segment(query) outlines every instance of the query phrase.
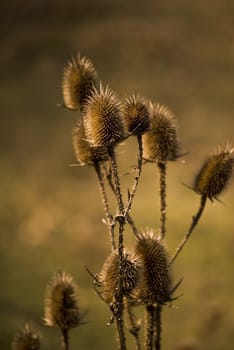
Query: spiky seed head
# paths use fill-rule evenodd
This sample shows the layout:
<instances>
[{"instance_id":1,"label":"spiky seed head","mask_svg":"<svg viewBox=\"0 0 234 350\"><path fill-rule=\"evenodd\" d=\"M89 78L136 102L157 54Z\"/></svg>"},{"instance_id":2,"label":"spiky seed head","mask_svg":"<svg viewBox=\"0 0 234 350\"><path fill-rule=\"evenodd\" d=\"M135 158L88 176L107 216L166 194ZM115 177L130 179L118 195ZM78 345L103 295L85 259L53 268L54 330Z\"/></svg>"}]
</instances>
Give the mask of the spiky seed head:
<instances>
[{"instance_id":1,"label":"spiky seed head","mask_svg":"<svg viewBox=\"0 0 234 350\"><path fill-rule=\"evenodd\" d=\"M84 104L88 98L92 93L93 89L96 84L97 76L96 70L90 60L83 56L77 55L79 56L74 57L67 62L64 68L62 84L62 88L64 103L66 107L70 109L75 110L79 108L82 109Z\"/></svg>"},{"instance_id":2,"label":"spiky seed head","mask_svg":"<svg viewBox=\"0 0 234 350\"><path fill-rule=\"evenodd\" d=\"M125 101L123 105L123 115L125 122L126 127L128 132L133 135L140 135L144 133L149 129L150 123L150 117L148 108L146 104L145 99L138 95L137 96L133 95L130 95Z\"/></svg>"},{"instance_id":3,"label":"spiky seed head","mask_svg":"<svg viewBox=\"0 0 234 350\"><path fill-rule=\"evenodd\" d=\"M91 145L96 147L103 146L108 146L113 145L123 140L125 136L124 124L121 112L120 104L116 96L113 92L109 87L103 88L104 87L100 84L99 90L95 89L92 95L88 100L84 112L84 121L85 131L87 138Z\"/></svg>"},{"instance_id":4,"label":"spiky seed head","mask_svg":"<svg viewBox=\"0 0 234 350\"><path fill-rule=\"evenodd\" d=\"M67 329L77 327L81 322L81 316L78 304L78 299L77 286L73 280L72 276L64 272L60 271L54 275L52 279L47 286L45 298L45 314L44 321L47 326L58 327L61 329Z\"/></svg>"},{"instance_id":5,"label":"spiky seed head","mask_svg":"<svg viewBox=\"0 0 234 350\"><path fill-rule=\"evenodd\" d=\"M40 348L40 337L37 333L32 327L30 323L26 323L22 330L19 331L16 335L13 342L12 346L13 350L39 350Z\"/></svg>"},{"instance_id":6,"label":"spiky seed head","mask_svg":"<svg viewBox=\"0 0 234 350\"><path fill-rule=\"evenodd\" d=\"M100 293L105 302L109 304L113 301L118 288L119 278L119 256L117 251L113 251L107 258L104 264L98 277L98 280L100 284ZM139 268L138 261L134 255L130 252L124 251L123 268L123 294L128 297L130 297L133 290L136 286L138 281L139 273Z\"/></svg>"},{"instance_id":7,"label":"spiky seed head","mask_svg":"<svg viewBox=\"0 0 234 350\"><path fill-rule=\"evenodd\" d=\"M75 156L75 157L77 161L80 165L91 165L91 166L97 163L98 162L100 162L108 160L108 156L107 151L105 147L92 147L86 138L84 129L83 122L82 120L77 120L75 124L72 131L72 143Z\"/></svg>"},{"instance_id":8,"label":"spiky seed head","mask_svg":"<svg viewBox=\"0 0 234 350\"><path fill-rule=\"evenodd\" d=\"M194 190L201 195L207 196L211 201L219 195L220 195L227 185L231 177L233 170L234 163L234 159L233 152L234 148L228 145L224 148L219 148L206 159L198 173L195 178L194 185Z\"/></svg>"},{"instance_id":9,"label":"spiky seed head","mask_svg":"<svg viewBox=\"0 0 234 350\"><path fill-rule=\"evenodd\" d=\"M135 248L135 252L137 256L140 261L141 267L141 273L140 278L137 289L134 294L136 298L139 302L144 304L149 305L163 304L171 300L171 295L172 285L169 266L167 249L161 240L157 237L155 235L153 231L148 231L150 232L143 233L142 236L138 241Z\"/></svg>"},{"instance_id":10,"label":"spiky seed head","mask_svg":"<svg viewBox=\"0 0 234 350\"><path fill-rule=\"evenodd\" d=\"M150 102L149 104L149 108L151 119L150 131L146 132L143 136L143 157L147 160L151 161L166 162L169 160L175 160L178 156L178 152L179 144L177 130L176 122L174 116L170 110L166 107L158 103L154 104Z\"/></svg>"}]
</instances>

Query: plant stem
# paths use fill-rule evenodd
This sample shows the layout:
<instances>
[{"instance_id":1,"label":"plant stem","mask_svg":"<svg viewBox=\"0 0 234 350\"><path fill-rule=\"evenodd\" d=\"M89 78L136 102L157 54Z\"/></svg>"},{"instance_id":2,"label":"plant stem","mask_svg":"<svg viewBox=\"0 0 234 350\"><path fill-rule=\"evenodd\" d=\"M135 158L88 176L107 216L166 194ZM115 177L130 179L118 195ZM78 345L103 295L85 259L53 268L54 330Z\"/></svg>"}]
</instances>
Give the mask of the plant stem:
<instances>
[{"instance_id":1,"label":"plant stem","mask_svg":"<svg viewBox=\"0 0 234 350\"><path fill-rule=\"evenodd\" d=\"M125 222L124 211L124 207L121 190L120 183L114 149L111 145L108 149L110 160L112 173L114 178L115 188L115 194L117 199L118 207L118 212L116 218L119 224L118 248L119 262L119 274L118 289L116 292L117 311L115 315L116 321L119 340L120 348L122 350L126 350L126 340L124 331L123 312L123 281L124 275L123 277L124 259L124 228Z\"/></svg>"},{"instance_id":2,"label":"plant stem","mask_svg":"<svg viewBox=\"0 0 234 350\"><path fill-rule=\"evenodd\" d=\"M62 349L67 350L69 350L69 329L67 328L63 328L61 329L62 337Z\"/></svg>"},{"instance_id":3,"label":"plant stem","mask_svg":"<svg viewBox=\"0 0 234 350\"><path fill-rule=\"evenodd\" d=\"M161 305L157 305L155 311L155 350L161 350L161 332L162 330L161 326L161 322L162 306Z\"/></svg>"},{"instance_id":4,"label":"plant stem","mask_svg":"<svg viewBox=\"0 0 234 350\"><path fill-rule=\"evenodd\" d=\"M122 196L120 183L117 166L114 149L113 148L112 146L109 146L108 151L110 159L112 173L114 178L115 187L114 189L116 194L117 202L118 200L119 215L123 216L124 212L124 206Z\"/></svg>"},{"instance_id":5,"label":"plant stem","mask_svg":"<svg viewBox=\"0 0 234 350\"><path fill-rule=\"evenodd\" d=\"M103 179L103 176L101 171L100 164L99 162L96 162L94 166L94 168L96 172L100 192L104 208L104 210L106 218L106 223L108 227L109 232L111 241L111 244L112 250L115 250L116 248L114 233L115 226L115 222L113 219L112 215L111 215L109 206L107 196Z\"/></svg>"},{"instance_id":6,"label":"plant stem","mask_svg":"<svg viewBox=\"0 0 234 350\"><path fill-rule=\"evenodd\" d=\"M133 219L132 218L128 212L126 219L128 223L131 227L133 232L137 239L140 239L140 235L138 230L134 223ZM109 173L105 166L104 168L104 172L105 171L106 178L110 187L110 188L115 196L116 196L115 186L114 185L112 181L111 171Z\"/></svg>"},{"instance_id":7,"label":"plant stem","mask_svg":"<svg viewBox=\"0 0 234 350\"><path fill-rule=\"evenodd\" d=\"M152 305L147 305L146 308L146 350L153 350L154 331L154 325L155 317L154 319L155 307Z\"/></svg>"},{"instance_id":8,"label":"plant stem","mask_svg":"<svg viewBox=\"0 0 234 350\"><path fill-rule=\"evenodd\" d=\"M160 228L160 233L161 239L164 239L166 234L166 162L158 162L157 165L159 170L160 182L160 190L159 188L160 196L160 219L161 223Z\"/></svg>"},{"instance_id":9,"label":"plant stem","mask_svg":"<svg viewBox=\"0 0 234 350\"><path fill-rule=\"evenodd\" d=\"M135 172L135 177L131 192L130 191L128 202L124 212L124 214L126 217L131 210L131 209L134 197L135 196L139 181L141 175L142 167L143 148L142 145L142 135L138 135L137 138L138 144L137 163L136 169Z\"/></svg>"},{"instance_id":10,"label":"plant stem","mask_svg":"<svg viewBox=\"0 0 234 350\"><path fill-rule=\"evenodd\" d=\"M170 261L170 264L172 264L181 251L192 233L194 229L198 223L201 216L205 207L206 202L207 200L207 196L202 194L199 208L195 216L192 217L192 222L188 230L183 239L177 248L176 251L172 257Z\"/></svg>"},{"instance_id":11,"label":"plant stem","mask_svg":"<svg viewBox=\"0 0 234 350\"><path fill-rule=\"evenodd\" d=\"M136 350L141 350L141 346L139 334L140 328L140 322L136 320L136 317L133 312L131 303L125 297L126 311L127 309L128 318L130 323L129 332L132 334L135 339L136 346Z\"/></svg>"}]
</instances>

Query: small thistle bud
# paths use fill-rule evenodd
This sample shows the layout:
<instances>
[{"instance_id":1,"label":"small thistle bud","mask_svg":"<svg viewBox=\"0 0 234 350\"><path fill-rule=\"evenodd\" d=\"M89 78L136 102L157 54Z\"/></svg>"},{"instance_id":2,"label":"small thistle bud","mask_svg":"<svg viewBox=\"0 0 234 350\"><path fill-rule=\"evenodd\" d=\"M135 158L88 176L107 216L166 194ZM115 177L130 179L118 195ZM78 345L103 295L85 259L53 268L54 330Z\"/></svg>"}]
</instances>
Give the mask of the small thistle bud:
<instances>
[{"instance_id":1,"label":"small thistle bud","mask_svg":"<svg viewBox=\"0 0 234 350\"><path fill-rule=\"evenodd\" d=\"M103 88L101 84L99 90L95 90L92 96L88 100L86 104L84 115L84 123L85 131L87 138L91 145L96 147L103 146L109 146L121 141L122 141L125 136L125 131L120 109L120 104L112 90L109 89L109 87Z\"/></svg>"},{"instance_id":2,"label":"small thistle bud","mask_svg":"<svg viewBox=\"0 0 234 350\"><path fill-rule=\"evenodd\" d=\"M90 60L85 57L77 56L68 61L64 68L62 86L63 97L65 106L70 109L75 110L79 108L82 109L83 106L87 99L91 94L96 83L97 75L96 71L93 65Z\"/></svg>"},{"instance_id":3,"label":"small thistle bud","mask_svg":"<svg viewBox=\"0 0 234 350\"><path fill-rule=\"evenodd\" d=\"M169 267L168 256L167 251L163 243L159 239L154 236L153 232L147 232L140 238L135 248L135 252L140 261L142 269L141 268L142 273L139 282L138 286L134 294L136 298L139 302L144 304L149 305L163 304L171 300L171 280L169 271Z\"/></svg>"},{"instance_id":4,"label":"small thistle bud","mask_svg":"<svg viewBox=\"0 0 234 350\"><path fill-rule=\"evenodd\" d=\"M212 200L218 196L224 190L228 183L232 174L234 164L233 149L229 144L223 149L219 148L217 151L210 155L203 165L195 178L194 185L193 187L196 192L207 197Z\"/></svg>"},{"instance_id":5,"label":"small thistle bud","mask_svg":"<svg viewBox=\"0 0 234 350\"><path fill-rule=\"evenodd\" d=\"M166 107L162 105L158 104L154 104L150 103L149 108L151 116L151 122L150 131L145 133L143 136L143 156L146 160L162 162L163 163L169 160L175 160L178 156L178 138L176 124L175 119L171 111Z\"/></svg>"},{"instance_id":6,"label":"small thistle bud","mask_svg":"<svg viewBox=\"0 0 234 350\"><path fill-rule=\"evenodd\" d=\"M70 275L63 272L57 272L47 286L45 300L45 314L44 321L47 326L58 327L61 329L67 329L77 327L81 322L81 316L78 304L77 290L77 286Z\"/></svg>"},{"instance_id":7,"label":"small thistle bud","mask_svg":"<svg viewBox=\"0 0 234 350\"><path fill-rule=\"evenodd\" d=\"M23 329L17 333L13 342L13 347L12 345L13 350L39 350L40 348L40 338L38 334L33 330L32 326L28 323L26 323Z\"/></svg>"},{"instance_id":8,"label":"small thistle bud","mask_svg":"<svg viewBox=\"0 0 234 350\"><path fill-rule=\"evenodd\" d=\"M72 141L75 157L77 161L80 165L94 165L95 163L108 160L108 156L106 148L102 147L91 147L89 143L86 139L82 120L78 120L80 121L77 121L73 128L72 133Z\"/></svg>"},{"instance_id":9,"label":"small thistle bud","mask_svg":"<svg viewBox=\"0 0 234 350\"><path fill-rule=\"evenodd\" d=\"M109 304L113 301L118 287L119 275L119 256L117 251L113 251L107 258L98 277L98 281L100 284L100 293L104 301ZM124 254L123 265L124 263L123 272L123 291L122 289L124 295L130 297L133 290L136 286L138 281L139 269L138 262L135 256L131 253L125 251Z\"/></svg>"},{"instance_id":10,"label":"small thistle bud","mask_svg":"<svg viewBox=\"0 0 234 350\"><path fill-rule=\"evenodd\" d=\"M138 95L137 96L133 95L131 95L131 96L127 98L123 105L123 115L125 122L126 127L128 132L133 135L140 135L144 133L149 129L150 123L150 119L149 112L144 99Z\"/></svg>"}]
</instances>

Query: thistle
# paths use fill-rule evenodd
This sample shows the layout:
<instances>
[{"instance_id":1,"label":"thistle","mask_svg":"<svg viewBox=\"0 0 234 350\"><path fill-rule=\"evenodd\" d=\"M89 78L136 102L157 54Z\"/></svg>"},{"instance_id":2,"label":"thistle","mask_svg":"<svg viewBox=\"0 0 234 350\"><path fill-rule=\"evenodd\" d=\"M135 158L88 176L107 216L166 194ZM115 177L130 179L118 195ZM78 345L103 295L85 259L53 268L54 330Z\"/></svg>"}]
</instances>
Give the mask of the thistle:
<instances>
[{"instance_id":1,"label":"thistle","mask_svg":"<svg viewBox=\"0 0 234 350\"><path fill-rule=\"evenodd\" d=\"M92 95L87 101L85 108L84 115L84 121L85 131L87 138L91 145L95 147L104 146L112 146L119 142L123 140L125 136L125 132L123 120L121 113L120 104L116 96L113 92L109 87L103 88L104 87L100 84L99 90L95 89Z\"/></svg>"},{"instance_id":2,"label":"thistle","mask_svg":"<svg viewBox=\"0 0 234 350\"><path fill-rule=\"evenodd\" d=\"M81 315L78 303L77 290L77 286L70 275L60 271L61 272L56 273L52 279L49 283L46 290L45 301L45 315L44 319L45 325L55 327L59 327L61 331L62 335L62 340L63 348L67 350L69 349L69 340L68 333L69 329L77 327L81 324Z\"/></svg>"},{"instance_id":3,"label":"thistle","mask_svg":"<svg viewBox=\"0 0 234 350\"><path fill-rule=\"evenodd\" d=\"M23 329L17 333L13 342L12 346L13 350L39 350L40 348L40 338L38 334L33 330L32 326L28 323L26 323Z\"/></svg>"},{"instance_id":4,"label":"thistle","mask_svg":"<svg viewBox=\"0 0 234 350\"><path fill-rule=\"evenodd\" d=\"M86 138L82 120L78 120L75 124L72 131L72 143L75 156L75 157L77 161L80 165L89 165L93 166L94 165L98 162L100 162L108 160L108 156L106 148L102 147L91 147L89 143Z\"/></svg>"},{"instance_id":5,"label":"thistle","mask_svg":"<svg viewBox=\"0 0 234 350\"><path fill-rule=\"evenodd\" d=\"M97 76L96 70L90 60L85 57L78 55L67 62L64 68L62 84L62 90L63 94L64 104L68 109L75 110L79 108L82 110L84 104L88 98L92 93L93 89L96 84Z\"/></svg>"},{"instance_id":6,"label":"thistle","mask_svg":"<svg viewBox=\"0 0 234 350\"><path fill-rule=\"evenodd\" d=\"M193 216L191 225L185 235L175 252L171 259L170 264L174 261L181 251L191 235L194 229L197 225L205 208L206 203L208 198L212 201L213 199L217 199L217 197L226 187L231 177L233 171L234 161L233 152L233 148L228 144L224 149L218 148L218 150L211 154L208 158L204 163L195 178L193 189L200 195L200 205L196 214Z\"/></svg>"},{"instance_id":7,"label":"thistle","mask_svg":"<svg viewBox=\"0 0 234 350\"><path fill-rule=\"evenodd\" d=\"M150 131L149 131L143 135L143 156L146 160L153 161L157 161L161 163L167 162L169 160L175 160L178 156L178 140L177 129L175 120L174 116L170 110L166 107L162 105L158 104L154 104L150 102L149 107L150 112L151 116L151 120Z\"/></svg>"},{"instance_id":8,"label":"thistle","mask_svg":"<svg viewBox=\"0 0 234 350\"><path fill-rule=\"evenodd\" d=\"M150 123L150 117L149 112L144 99L140 96L130 95L125 101L123 105L123 115L125 122L126 127L128 132L133 135L140 135L147 131L149 129Z\"/></svg>"},{"instance_id":9,"label":"thistle","mask_svg":"<svg viewBox=\"0 0 234 350\"><path fill-rule=\"evenodd\" d=\"M207 197L211 200L216 199L226 187L231 177L233 170L234 163L233 150L234 150L229 144L224 148L219 148L213 153L212 153L204 163L195 178L194 185L194 190L199 194Z\"/></svg>"},{"instance_id":10,"label":"thistle","mask_svg":"<svg viewBox=\"0 0 234 350\"><path fill-rule=\"evenodd\" d=\"M166 303L171 300L171 296L172 284L169 265L168 259L168 255L167 251L163 242L156 237L152 230L148 232L143 234L137 243L135 250L136 256L139 258L141 266L141 271L142 271L140 279L135 295L136 299L141 303L154 306L158 304L162 305Z\"/></svg>"},{"instance_id":11,"label":"thistle","mask_svg":"<svg viewBox=\"0 0 234 350\"><path fill-rule=\"evenodd\" d=\"M107 258L103 266L99 275L98 280L100 284L100 293L104 301L109 304L113 303L115 300L116 292L118 288L119 278L119 256L117 251L113 251ZM136 286L138 282L139 274L139 263L135 256L131 252L124 251L123 264L123 272L122 291L124 296L131 297L132 292Z\"/></svg>"}]
</instances>

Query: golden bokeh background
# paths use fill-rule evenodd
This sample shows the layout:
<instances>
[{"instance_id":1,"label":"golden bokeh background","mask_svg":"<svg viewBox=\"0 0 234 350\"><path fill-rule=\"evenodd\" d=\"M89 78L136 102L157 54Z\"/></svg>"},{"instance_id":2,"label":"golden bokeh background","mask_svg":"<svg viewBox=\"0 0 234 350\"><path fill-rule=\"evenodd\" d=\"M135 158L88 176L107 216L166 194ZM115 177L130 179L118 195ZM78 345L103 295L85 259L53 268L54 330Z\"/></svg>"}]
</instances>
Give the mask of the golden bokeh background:
<instances>
[{"instance_id":1,"label":"golden bokeh background","mask_svg":"<svg viewBox=\"0 0 234 350\"><path fill-rule=\"evenodd\" d=\"M69 167L74 161L71 143L71 129L77 114L57 106L62 103L61 78L65 61L78 52L89 57L94 64L101 79L123 97L130 93L140 93L169 107L178 119L182 151L189 153L168 167L168 247L171 254L183 236L199 204L199 197L181 184L191 184L198 168L208 154L219 145L234 141L234 92L233 88L234 66L234 3L230 0L196 1L176 0L172 1L94 0L37 0L25 1L9 0L0 4L1 50L0 60L1 116L1 160L0 167L1 189L0 220L1 224L0 251L1 284L0 293L0 341L1 349L9 349L15 333L27 320L32 320L42 334L42 350L60 348L59 331L42 327L44 293L47 282L59 268L71 273L79 285L81 306L85 311L87 324L71 332L71 349L115 349L115 328L106 326L111 313L94 292L91 279L84 267L98 273L109 250L107 231L101 220L103 213L94 172L91 168ZM234 184L219 198L225 203L208 203L200 224L173 267L175 279L185 278L177 293L183 295L170 307L166 307L163 316L163 349L232 349L234 341L234 289L233 272L234 238L233 232ZM157 188L157 173L154 165L146 165L132 210L137 226L141 228L152 227L157 230L159 223L159 204ZM128 140L117 149L123 191L126 199L127 188L131 186L135 161L135 140ZM129 229L125 235L129 246L134 244ZM129 349L135 348L129 338Z\"/></svg>"}]
</instances>

